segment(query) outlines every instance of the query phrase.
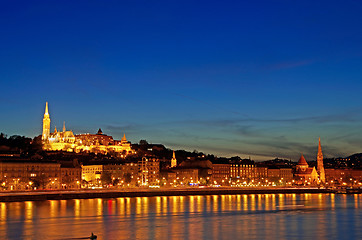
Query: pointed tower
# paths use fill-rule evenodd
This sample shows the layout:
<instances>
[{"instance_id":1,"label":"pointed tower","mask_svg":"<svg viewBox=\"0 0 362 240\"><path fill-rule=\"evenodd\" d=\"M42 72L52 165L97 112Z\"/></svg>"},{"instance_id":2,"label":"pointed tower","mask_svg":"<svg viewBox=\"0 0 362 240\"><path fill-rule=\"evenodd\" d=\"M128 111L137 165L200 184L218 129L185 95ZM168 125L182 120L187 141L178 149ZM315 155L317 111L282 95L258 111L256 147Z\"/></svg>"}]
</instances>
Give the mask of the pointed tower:
<instances>
[{"instance_id":1,"label":"pointed tower","mask_svg":"<svg viewBox=\"0 0 362 240\"><path fill-rule=\"evenodd\" d=\"M63 132L65 132L66 131L65 122L64 120L63 125Z\"/></svg>"},{"instance_id":2,"label":"pointed tower","mask_svg":"<svg viewBox=\"0 0 362 240\"><path fill-rule=\"evenodd\" d=\"M124 135L121 140L121 144L126 143L127 143L127 138L126 140L125 132Z\"/></svg>"},{"instance_id":3,"label":"pointed tower","mask_svg":"<svg viewBox=\"0 0 362 240\"><path fill-rule=\"evenodd\" d=\"M57 129L55 125L54 133L57 133Z\"/></svg>"},{"instance_id":4,"label":"pointed tower","mask_svg":"<svg viewBox=\"0 0 362 240\"><path fill-rule=\"evenodd\" d=\"M44 112L43 122L43 126L42 139L43 141L47 141L50 135L50 118L48 110L48 102L46 102L45 113Z\"/></svg>"},{"instance_id":5,"label":"pointed tower","mask_svg":"<svg viewBox=\"0 0 362 240\"><path fill-rule=\"evenodd\" d=\"M323 162L323 155L322 151L320 137L319 140L318 150L317 157L317 173L319 174L319 178L322 183L325 183L325 172Z\"/></svg>"},{"instance_id":6,"label":"pointed tower","mask_svg":"<svg viewBox=\"0 0 362 240\"><path fill-rule=\"evenodd\" d=\"M171 168L173 168L177 166L177 160L175 156L175 151L173 151L173 156L171 160Z\"/></svg>"}]
</instances>

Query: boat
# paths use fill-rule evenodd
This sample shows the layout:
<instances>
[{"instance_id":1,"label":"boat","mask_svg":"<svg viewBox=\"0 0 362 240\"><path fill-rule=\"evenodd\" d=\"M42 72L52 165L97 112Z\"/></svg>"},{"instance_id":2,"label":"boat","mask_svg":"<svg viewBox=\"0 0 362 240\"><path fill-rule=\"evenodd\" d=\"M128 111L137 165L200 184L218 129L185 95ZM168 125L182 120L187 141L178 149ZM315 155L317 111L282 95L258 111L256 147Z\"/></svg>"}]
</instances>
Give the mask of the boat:
<instances>
[{"instance_id":1,"label":"boat","mask_svg":"<svg viewBox=\"0 0 362 240\"><path fill-rule=\"evenodd\" d=\"M90 237L88 238L92 240L97 239L97 235L94 235L93 232L92 232Z\"/></svg>"}]
</instances>

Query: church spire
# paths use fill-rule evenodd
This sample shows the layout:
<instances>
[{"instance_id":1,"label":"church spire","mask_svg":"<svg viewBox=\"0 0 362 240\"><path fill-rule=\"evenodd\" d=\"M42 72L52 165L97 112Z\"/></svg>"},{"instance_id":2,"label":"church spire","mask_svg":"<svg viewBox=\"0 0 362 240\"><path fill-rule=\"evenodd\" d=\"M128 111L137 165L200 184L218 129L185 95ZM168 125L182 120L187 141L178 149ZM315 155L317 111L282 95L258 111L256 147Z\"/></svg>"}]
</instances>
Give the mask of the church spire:
<instances>
[{"instance_id":1,"label":"church spire","mask_svg":"<svg viewBox=\"0 0 362 240\"><path fill-rule=\"evenodd\" d=\"M42 139L43 141L47 141L50 135L50 118L48 110L48 102L46 102L45 110L43 120L43 126Z\"/></svg>"},{"instance_id":2,"label":"church spire","mask_svg":"<svg viewBox=\"0 0 362 240\"><path fill-rule=\"evenodd\" d=\"M173 156L171 160L171 168L172 168L177 166L177 160L175 156L175 151L173 151Z\"/></svg>"},{"instance_id":3,"label":"church spire","mask_svg":"<svg viewBox=\"0 0 362 240\"><path fill-rule=\"evenodd\" d=\"M45 116L49 116L48 107L48 102L46 102L46 104L44 116L45 118Z\"/></svg>"},{"instance_id":4,"label":"church spire","mask_svg":"<svg viewBox=\"0 0 362 240\"><path fill-rule=\"evenodd\" d=\"M325 182L325 172L323 162L323 156L321 144L320 137L319 140L318 148L317 159L317 173L318 171L320 181L323 183Z\"/></svg>"},{"instance_id":5,"label":"church spire","mask_svg":"<svg viewBox=\"0 0 362 240\"><path fill-rule=\"evenodd\" d=\"M124 132L124 135L121 140L122 141L126 142L127 140Z\"/></svg>"},{"instance_id":6,"label":"church spire","mask_svg":"<svg viewBox=\"0 0 362 240\"><path fill-rule=\"evenodd\" d=\"M65 122L64 120L63 125L63 132L65 132L66 131Z\"/></svg>"},{"instance_id":7,"label":"church spire","mask_svg":"<svg viewBox=\"0 0 362 240\"><path fill-rule=\"evenodd\" d=\"M324 158L323 157L323 155L321 145L321 141L319 136L319 138L318 153L318 157Z\"/></svg>"},{"instance_id":8,"label":"church spire","mask_svg":"<svg viewBox=\"0 0 362 240\"><path fill-rule=\"evenodd\" d=\"M121 140L121 145L126 144L128 143L127 138L126 140L125 132Z\"/></svg>"}]
</instances>

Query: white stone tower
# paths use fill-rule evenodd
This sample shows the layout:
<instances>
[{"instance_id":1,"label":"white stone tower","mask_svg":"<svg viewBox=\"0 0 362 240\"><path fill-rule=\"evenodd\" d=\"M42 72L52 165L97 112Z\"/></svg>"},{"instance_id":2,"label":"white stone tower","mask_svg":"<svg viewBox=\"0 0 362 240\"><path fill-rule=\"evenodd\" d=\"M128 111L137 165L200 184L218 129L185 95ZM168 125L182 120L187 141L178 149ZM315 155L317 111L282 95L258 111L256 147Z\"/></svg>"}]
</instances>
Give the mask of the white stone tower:
<instances>
[{"instance_id":1,"label":"white stone tower","mask_svg":"<svg viewBox=\"0 0 362 240\"><path fill-rule=\"evenodd\" d=\"M47 141L50 135L50 118L48 110L48 102L46 102L45 113L44 112L43 122L43 126L42 139L43 141Z\"/></svg>"}]
</instances>

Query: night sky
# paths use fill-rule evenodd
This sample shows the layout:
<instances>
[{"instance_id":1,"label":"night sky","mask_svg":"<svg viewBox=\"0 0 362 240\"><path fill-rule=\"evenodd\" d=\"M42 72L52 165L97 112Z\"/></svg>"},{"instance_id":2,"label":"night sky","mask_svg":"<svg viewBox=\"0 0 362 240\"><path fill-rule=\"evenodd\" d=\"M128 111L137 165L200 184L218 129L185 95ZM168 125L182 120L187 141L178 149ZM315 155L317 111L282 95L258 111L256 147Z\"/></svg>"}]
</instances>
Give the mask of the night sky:
<instances>
[{"instance_id":1,"label":"night sky","mask_svg":"<svg viewBox=\"0 0 362 240\"><path fill-rule=\"evenodd\" d=\"M362 150L362 1L313 1L1 1L0 6L0 131L10 135L18 134L33 137L41 134L45 101L49 102L52 131L55 125L60 130L63 122L75 133L96 133L98 128L119 140L125 133L129 141L135 143L142 139L174 149L196 150L219 156L233 156L250 157L255 160L271 159L275 157L289 158L296 161L303 152L308 161L316 158L318 140L320 136L325 157L347 156Z\"/></svg>"}]
</instances>

